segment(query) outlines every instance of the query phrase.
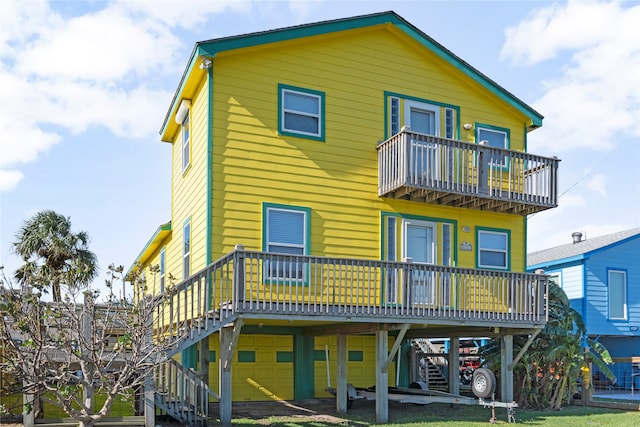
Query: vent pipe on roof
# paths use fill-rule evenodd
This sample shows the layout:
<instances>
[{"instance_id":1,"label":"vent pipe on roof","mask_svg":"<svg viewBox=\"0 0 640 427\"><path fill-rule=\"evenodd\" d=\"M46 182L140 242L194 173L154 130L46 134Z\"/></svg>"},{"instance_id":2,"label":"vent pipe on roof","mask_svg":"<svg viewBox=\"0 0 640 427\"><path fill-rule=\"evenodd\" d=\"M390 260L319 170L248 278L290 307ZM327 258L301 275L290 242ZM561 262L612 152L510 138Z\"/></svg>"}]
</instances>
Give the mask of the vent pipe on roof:
<instances>
[{"instance_id":1,"label":"vent pipe on roof","mask_svg":"<svg viewBox=\"0 0 640 427\"><path fill-rule=\"evenodd\" d=\"M571 234L573 235L572 236L573 242L574 244L579 243L583 240L582 239L583 234L580 232L575 232Z\"/></svg>"}]
</instances>

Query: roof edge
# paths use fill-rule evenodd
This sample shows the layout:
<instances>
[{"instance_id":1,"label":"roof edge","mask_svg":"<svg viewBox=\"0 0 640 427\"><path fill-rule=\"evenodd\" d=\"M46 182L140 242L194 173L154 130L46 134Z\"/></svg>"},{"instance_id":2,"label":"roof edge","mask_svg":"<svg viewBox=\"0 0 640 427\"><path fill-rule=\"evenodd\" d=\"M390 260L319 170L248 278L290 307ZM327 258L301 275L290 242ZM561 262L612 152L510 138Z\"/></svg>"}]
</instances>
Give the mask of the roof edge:
<instances>
[{"instance_id":1,"label":"roof edge","mask_svg":"<svg viewBox=\"0 0 640 427\"><path fill-rule=\"evenodd\" d=\"M144 262L149 255L147 253L153 244L160 241L164 240L167 236L172 230L172 222L170 221L160 225L151 237L147 242L125 274L125 278L129 277L137 268L138 263Z\"/></svg>"},{"instance_id":2,"label":"roof edge","mask_svg":"<svg viewBox=\"0 0 640 427\"><path fill-rule=\"evenodd\" d=\"M200 56L214 58L219 52L295 39L384 24L393 24L423 45L433 51L444 60L466 75L485 87L492 93L528 117L531 122L526 128L531 130L541 126L544 116L491 79L466 62L422 31L391 10L377 13L317 22L270 30L213 39L197 42L192 51L189 61L174 95L161 127L160 134L164 135L170 118L175 110L186 82Z\"/></svg>"}]
</instances>

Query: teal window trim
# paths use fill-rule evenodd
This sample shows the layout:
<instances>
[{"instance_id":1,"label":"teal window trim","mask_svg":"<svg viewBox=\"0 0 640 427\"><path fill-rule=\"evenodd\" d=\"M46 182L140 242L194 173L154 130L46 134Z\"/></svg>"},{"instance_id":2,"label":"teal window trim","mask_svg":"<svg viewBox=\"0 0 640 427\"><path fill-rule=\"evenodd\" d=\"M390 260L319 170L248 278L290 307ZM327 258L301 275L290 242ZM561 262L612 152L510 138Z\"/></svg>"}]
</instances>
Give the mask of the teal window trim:
<instances>
[{"instance_id":1,"label":"teal window trim","mask_svg":"<svg viewBox=\"0 0 640 427\"><path fill-rule=\"evenodd\" d=\"M276 362L279 363L286 363L293 362L293 352L291 351L277 351L276 354Z\"/></svg>"},{"instance_id":2,"label":"teal window trim","mask_svg":"<svg viewBox=\"0 0 640 427\"><path fill-rule=\"evenodd\" d=\"M350 350L348 352L348 361L353 362L362 362L364 361L363 352L364 351Z\"/></svg>"},{"instance_id":3,"label":"teal window trim","mask_svg":"<svg viewBox=\"0 0 640 427\"><path fill-rule=\"evenodd\" d=\"M482 141L479 135L481 130L485 130L490 131L504 133L505 135L505 146L500 148L510 150L511 143L510 129L493 125L485 124L476 122L474 126L475 132L475 143L478 144ZM509 160L504 158L504 163L500 167L492 166L496 169L500 169L504 171L508 171L510 167Z\"/></svg>"},{"instance_id":4,"label":"teal window trim","mask_svg":"<svg viewBox=\"0 0 640 427\"><path fill-rule=\"evenodd\" d=\"M609 321L622 322L627 322L629 319L628 310L628 273L626 269L620 268L607 268L607 318ZM621 300L623 314L620 316L616 315L612 316L612 306L611 293L612 281L611 277L612 273L621 274L623 281ZM618 307L621 304L617 304Z\"/></svg>"},{"instance_id":5,"label":"teal window trim","mask_svg":"<svg viewBox=\"0 0 640 427\"><path fill-rule=\"evenodd\" d=\"M183 279L187 279L191 274L191 242L192 238L191 221L191 217L188 217L183 224L183 257L182 261L183 271ZM185 237L188 230L188 241Z\"/></svg>"},{"instance_id":6,"label":"teal window trim","mask_svg":"<svg viewBox=\"0 0 640 427\"><path fill-rule=\"evenodd\" d=\"M255 363L256 361L256 351L252 350L238 350L237 353L237 359L239 363Z\"/></svg>"},{"instance_id":7,"label":"teal window trim","mask_svg":"<svg viewBox=\"0 0 640 427\"><path fill-rule=\"evenodd\" d=\"M321 91L304 88L283 84L278 84L278 130L280 135L284 135L310 139L325 142L325 93ZM318 107L319 111L317 115L318 125L318 133L313 133L289 129L285 129L285 115L286 111L284 107L285 97L285 92L296 93L316 98L318 99ZM315 115L310 116L315 117Z\"/></svg>"},{"instance_id":8,"label":"teal window trim","mask_svg":"<svg viewBox=\"0 0 640 427\"><path fill-rule=\"evenodd\" d=\"M382 225L381 234L381 246L382 250L381 255L381 259L386 259L385 257L387 240L386 219L388 217L394 217L402 219L423 221L426 222L432 222L438 224L446 223L452 226L452 255L453 266L457 265L457 220L448 219L448 218L433 217L393 212L389 212L381 211L381 221ZM402 220L396 223L402 223ZM443 249L439 246L440 251Z\"/></svg>"},{"instance_id":9,"label":"teal window trim","mask_svg":"<svg viewBox=\"0 0 640 427\"><path fill-rule=\"evenodd\" d=\"M442 109L448 108L454 110L455 122L454 139L456 139L460 132L460 107L456 105L436 101L432 100L398 93L389 91L384 91L384 140L388 139L392 136L391 131L391 98L398 98L403 101L413 101L427 104L431 104L439 107ZM402 122L401 120L400 128L402 128Z\"/></svg>"},{"instance_id":10,"label":"teal window trim","mask_svg":"<svg viewBox=\"0 0 640 427\"><path fill-rule=\"evenodd\" d=\"M327 352L328 354L329 361L331 359L330 355L330 351L326 352L323 348L323 350L314 349L314 361L320 361L325 362L327 358Z\"/></svg>"},{"instance_id":11,"label":"teal window trim","mask_svg":"<svg viewBox=\"0 0 640 427\"><path fill-rule=\"evenodd\" d=\"M270 210L275 210L297 212L304 213L304 228L303 235L304 239L303 248L303 255L310 255L311 221L311 209L307 207L280 204L263 202L262 209L262 252L268 252L269 239L268 234L268 215ZM267 284L284 284L294 282L301 285L308 286L309 270L310 266L307 264L304 268L304 279L300 280L290 280L271 278L264 273L263 281ZM269 269L265 268L266 260L263 264L263 273Z\"/></svg>"},{"instance_id":12,"label":"teal window trim","mask_svg":"<svg viewBox=\"0 0 640 427\"><path fill-rule=\"evenodd\" d=\"M458 237L457 232L457 220L454 220L446 218L432 217L392 212L381 211L381 227L380 231L381 247L380 260L389 260L387 252L388 244L387 240L388 232L387 227L389 222L387 218L394 218L423 221L435 223L439 229L441 224L450 224L451 228L451 249L452 265L456 267L458 254L457 249L458 245L457 241ZM401 302L387 302L387 284L385 279L382 285L385 288L380 291L380 304L390 306L401 306ZM397 242L397 226L402 227L402 221L394 221L396 229L394 233ZM397 251L401 249L401 245L395 244L396 253L394 259L396 261L398 256ZM443 256L442 252L443 248L439 245L439 256Z\"/></svg>"},{"instance_id":13,"label":"teal window trim","mask_svg":"<svg viewBox=\"0 0 640 427\"><path fill-rule=\"evenodd\" d=\"M210 350L209 353L209 359L210 363L213 363L217 362L216 353L216 351L214 350Z\"/></svg>"},{"instance_id":14,"label":"teal window trim","mask_svg":"<svg viewBox=\"0 0 640 427\"><path fill-rule=\"evenodd\" d=\"M507 271L511 271L511 230L507 229L484 227L476 226L476 252L475 256L476 262L476 268L488 270ZM489 266L485 266L481 265L480 260L481 249L480 242L480 235L483 233L504 234L506 237L506 267Z\"/></svg>"}]
</instances>

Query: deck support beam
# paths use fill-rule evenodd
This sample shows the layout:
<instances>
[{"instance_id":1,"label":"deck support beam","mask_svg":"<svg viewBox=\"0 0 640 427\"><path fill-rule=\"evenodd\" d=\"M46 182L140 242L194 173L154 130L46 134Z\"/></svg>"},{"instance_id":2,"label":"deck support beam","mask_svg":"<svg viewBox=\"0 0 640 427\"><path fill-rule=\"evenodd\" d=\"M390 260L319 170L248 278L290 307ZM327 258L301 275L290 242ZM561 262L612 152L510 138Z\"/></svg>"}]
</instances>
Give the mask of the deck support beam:
<instances>
[{"instance_id":1,"label":"deck support beam","mask_svg":"<svg viewBox=\"0 0 640 427\"><path fill-rule=\"evenodd\" d=\"M514 394L513 356L513 335L505 335L500 338L501 348L501 400L504 402L513 402Z\"/></svg>"},{"instance_id":2,"label":"deck support beam","mask_svg":"<svg viewBox=\"0 0 640 427\"><path fill-rule=\"evenodd\" d=\"M220 422L223 426L231 426L232 414L232 376L231 369L233 356L244 320L240 318L238 318L232 328L228 327L221 328L219 333L220 345L219 368L219 394L220 398L219 402Z\"/></svg>"},{"instance_id":3,"label":"deck support beam","mask_svg":"<svg viewBox=\"0 0 640 427\"><path fill-rule=\"evenodd\" d=\"M460 347L460 341L459 337L451 337L448 355L448 377L449 393L457 395L461 394L460 393L460 371L459 367Z\"/></svg>"},{"instance_id":4,"label":"deck support beam","mask_svg":"<svg viewBox=\"0 0 640 427\"><path fill-rule=\"evenodd\" d=\"M536 329L535 331L529 338L525 344L514 359L508 368L512 370L513 370L515 366L522 357L532 343L542 330L543 329Z\"/></svg>"},{"instance_id":5,"label":"deck support beam","mask_svg":"<svg viewBox=\"0 0 640 427\"><path fill-rule=\"evenodd\" d=\"M383 369L383 373L388 373L389 366L395 357L401 345L405 335L407 331L411 326L411 324L403 324L403 325L398 334L395 340L391 350L385 362Z\"/></svg>"},{"instance_id":6,"label":"deck support beam","mask_svg":"<svg viewBox=\"0 0 640 427\"><path fill-rule=\"evenodd\" d=\"M386 424L388 421L388 374L384 369L388 356L388 330L382 330L380 331L376 331L376 388L375 392L376 418L376 422L380 424Z\"/></svg>"},{"instance_id":7,"label":"deck support beam","mask_svg":"<svg viewBox=\"0 0 640 427\"><path fill-rule=\"evenodd\" d=\"M347 336L343 334L339 334L337 337L337 372L336 405L336 410L338 414L346 414L347 410ZM330 363L328 359L326 363Z\"/></svg>"}]
</instances>

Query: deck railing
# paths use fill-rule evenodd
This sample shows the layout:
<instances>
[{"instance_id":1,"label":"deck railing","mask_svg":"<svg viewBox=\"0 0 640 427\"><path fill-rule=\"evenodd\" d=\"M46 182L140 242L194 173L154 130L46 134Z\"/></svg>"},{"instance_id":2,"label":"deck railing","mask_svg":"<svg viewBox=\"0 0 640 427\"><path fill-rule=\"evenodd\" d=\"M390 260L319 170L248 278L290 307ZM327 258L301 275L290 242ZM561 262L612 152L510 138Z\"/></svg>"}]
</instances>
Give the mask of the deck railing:
<instances>
[{"instance_id":1,"label":"deck railing","mask_svg":"<svg viewBox=\"0 0 640 427\"><path fill-rule=\"evenodd\" d=\"M557 206L557 177L559 160L517 151L496 148L481 144L475 144L412 132L404 128L401 132L378 145L379 196L407 198L448 205L517 213L526 215Z\"/></svg>"},{"instance_id":2,"label":"deck railing","mask_svg":"<svg viewBox=\"0 0 640 427\"><path fill-rule=\"evenodd\" d=\"M240 248L218 260L169 291L166 296L166 303L159 306L155 319L157 332L168 339L190 345L241 314L247 317L276 319L375 322L400 322L447 325L487 325L494 326L543 325L547 319L547 275L472 269L402 262L280 254L244 250Z\"/></svg>"},{"instance_id":3,"label":"deck railing","mask_svg":"<svg viewBox=\"0 0 640 427\"><path fill-rule=\"evenodd\" d=\"M209 414L209 395L219 401L219 396L213 392L194 370L185 368L173 359L169 359L155 367L153 376L156 389L155 399L160 408L190 426L201 425L206 425Z\"/></svg>"}]
</instances>

